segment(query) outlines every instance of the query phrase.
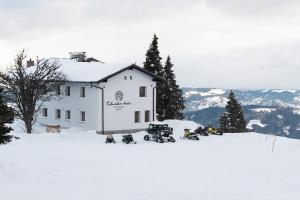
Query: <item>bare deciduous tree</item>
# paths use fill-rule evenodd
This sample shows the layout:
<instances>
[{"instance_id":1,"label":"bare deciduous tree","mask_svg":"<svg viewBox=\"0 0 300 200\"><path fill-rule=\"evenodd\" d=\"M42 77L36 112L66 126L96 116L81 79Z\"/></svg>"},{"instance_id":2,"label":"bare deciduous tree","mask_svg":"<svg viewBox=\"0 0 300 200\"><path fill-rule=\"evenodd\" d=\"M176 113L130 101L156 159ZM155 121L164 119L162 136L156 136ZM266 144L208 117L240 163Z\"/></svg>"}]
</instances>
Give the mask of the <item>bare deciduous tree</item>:
<instances>
[{"instance_id":1,"label":"bare deciduous tree","mask_svg":"<svg viewBox=\"0 0 300 200\"><path fill-rule=\"evenodd\" d=\"M45 101L47 101L56 96L55 92L60 85L64 84L66 78L64 74L60 71L60 65L56 62L45 59L41 60L37 59L36 61L36 65L28 68L22 64L26 58L25 52L23 49L16 57L13 65L11 65L5 73L0 72L0 83L2 87L13 95L13 103L15 104L16 116L20 118L24 122L26 129L27 133L32 133L32 127L36 120L36 115Z\"/></svg>"}]
</instances>

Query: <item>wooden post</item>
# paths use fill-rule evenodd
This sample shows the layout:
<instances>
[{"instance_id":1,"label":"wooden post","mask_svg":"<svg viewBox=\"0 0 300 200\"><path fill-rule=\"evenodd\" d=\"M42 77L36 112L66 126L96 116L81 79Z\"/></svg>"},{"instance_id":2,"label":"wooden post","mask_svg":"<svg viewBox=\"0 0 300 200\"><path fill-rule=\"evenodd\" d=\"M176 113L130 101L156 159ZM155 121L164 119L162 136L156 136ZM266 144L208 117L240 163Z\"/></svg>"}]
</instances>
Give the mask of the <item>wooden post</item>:
<instances>
[{"instance_id":1,"label":"wooden post","mask_svg":"<svg viewBox=\"0 0 300 200\"><path fill-rule=\"evenodd\" d=\"M275 144L277 137L278 136L274 136L272 149L272 153L274 153Z\"/></svg>"}]
</instances>

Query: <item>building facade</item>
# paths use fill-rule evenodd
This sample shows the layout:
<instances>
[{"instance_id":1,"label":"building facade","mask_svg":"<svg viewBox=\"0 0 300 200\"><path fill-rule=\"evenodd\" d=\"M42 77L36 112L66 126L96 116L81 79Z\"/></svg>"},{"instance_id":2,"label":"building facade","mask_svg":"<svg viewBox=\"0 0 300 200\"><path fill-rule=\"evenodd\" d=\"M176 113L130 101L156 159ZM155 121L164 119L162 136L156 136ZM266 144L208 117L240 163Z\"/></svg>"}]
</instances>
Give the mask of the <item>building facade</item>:
<instances>
[{"instance_id":1,"label":"building facade","mask_svg":"<svg viewBox=\"0 0 300 200\"><path fill-rule=\"evenodd\" d=\"M97 63L98 67L88 67L89 63L80 63L80 66L72 68L72 64L77 65L76 61L68 62L70 66L65 68L63 63L62 68L65 73L70 79L56 91L57 95L49 101L44 103L39 112L37 119L39 124L47 126L52 125L58 125L62 128L78 127L86 129L93 129L100 133L122 133L135 132L146 129L148 124L156 120L156 83L160 78L134 64L127 67L116 70L110 66L105 66L105 64ZM98 76L98 81L94 80L96 76Z\"/></svg>"}]
</instances>

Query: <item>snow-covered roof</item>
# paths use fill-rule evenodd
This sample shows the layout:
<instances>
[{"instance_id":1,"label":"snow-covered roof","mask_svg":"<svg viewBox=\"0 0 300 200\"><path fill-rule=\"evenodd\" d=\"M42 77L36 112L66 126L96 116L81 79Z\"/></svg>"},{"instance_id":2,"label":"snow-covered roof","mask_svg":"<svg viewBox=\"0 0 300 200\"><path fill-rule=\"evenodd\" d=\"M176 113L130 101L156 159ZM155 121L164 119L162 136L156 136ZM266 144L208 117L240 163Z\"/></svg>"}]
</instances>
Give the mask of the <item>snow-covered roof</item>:
<instances>
[{"instance_id":1,"label":"snow-covered roof","mask_svg":"<svg viewBox=\"0 0 300 200\"><path fill-rule=\"evenodd\" d=\"M79 82L99 82L104 81L113 76L117 74L130 68L134 68L138 70L142 71L147 74L156 78L158 78L153 74L134 64L124 64L119 63L115 64L106 64L99 62L77 62L77 61L73 59L63 58L50 58L52 59L47 59L51 62L56 62L61 65L60 69L66 76L68 81ZM30 71L34 70L34 66L30 67Z\"/></svg>"}]
</instances>

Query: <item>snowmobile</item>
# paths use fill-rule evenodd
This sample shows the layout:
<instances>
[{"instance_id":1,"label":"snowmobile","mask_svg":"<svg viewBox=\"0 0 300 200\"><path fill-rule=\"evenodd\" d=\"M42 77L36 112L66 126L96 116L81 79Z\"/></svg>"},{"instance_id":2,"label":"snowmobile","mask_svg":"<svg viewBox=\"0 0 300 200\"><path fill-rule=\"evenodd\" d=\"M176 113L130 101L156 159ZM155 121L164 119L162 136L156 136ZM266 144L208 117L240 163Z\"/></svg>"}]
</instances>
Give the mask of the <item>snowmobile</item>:
<instances>
[{"instance_id":1,"label":"snowmobile","mask_svg":"<svg viewBox=\"0 0 300 200\"><path fill-rule=\"evenodd\" d=\"M196 133L192 132L190 132L190 129L186 129L188 128L184 129L184 136L180 138L182 139L197 140L199 140L199 138Z\"/></svg>"},{"instance_id":2,"label":"snowmobile","mask_svg":"<svg viewBox=\"0 0 300 200\"><path fill-rule=\"evenodd\" d=\"M202 128L201 126L199 127L194 131L195 133L200 135L202 136L206 136L210 135L206 132L206 128Z\"/></svg>"},{"instance_id":3,"label":"snowmobile","mask_svg":"<svg viewBox=\"0 0 300 200\"><path fill-rule=\"evenodd\" d=\"M133 140L133 136L130 134L126 135L121 136L123 137L122 140L123 143L127 144L131 143L136 144L137 142Z\"/></svg>"},{"instance_id":4,"label":"snowmobile","mask_svg":"<svg viewBox=\"0 0 300 200\"><path fill-rule=\"evenodd\" d=\"M204 128L206 129L206 133L213 135L223 135L223 133L217 128L209 127Z\"/></svg>"},{"instance_id":5,"label":"snowmobile","mask_svg":"<svg viewBox=\"0 0 300 200\"><path fill-rule=\"evenodd\" d=\"M116 143L112 135L113 134L107 134L106 141L105 143Z\"/></svg>"},{"instance_id":6,"label":"snowmobile","mask_svg":"<svg viewBox=\"0 0 300 200\"><path fill-rule=\"evenodd\" d=\"M147 141L151 141L149 140L155 141L159 143L163 143L166 141L171 142L175 142L176 140L172 137L173 133L173 129L170 127L168 127L168 124L149 124L148 129L147 127L147 132L148 134L144 136L144 140Z\"/></svg>"}]
</instances>

